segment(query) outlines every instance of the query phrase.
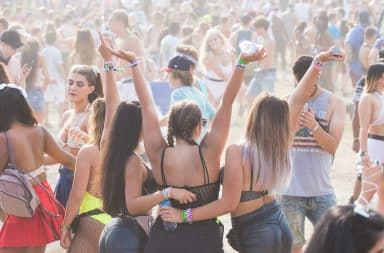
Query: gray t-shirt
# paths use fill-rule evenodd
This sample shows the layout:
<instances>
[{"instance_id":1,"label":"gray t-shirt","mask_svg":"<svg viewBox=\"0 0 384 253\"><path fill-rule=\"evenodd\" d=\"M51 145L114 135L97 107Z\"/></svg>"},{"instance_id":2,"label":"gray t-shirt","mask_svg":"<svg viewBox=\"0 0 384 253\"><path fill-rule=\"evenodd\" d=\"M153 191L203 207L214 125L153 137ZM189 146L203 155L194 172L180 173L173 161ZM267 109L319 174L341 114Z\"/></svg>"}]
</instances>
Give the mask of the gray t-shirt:
<instances>
[{"instance_id":1,"label":"gray t-shirt","mask_svg":"<svg viewBox=\"0 0 384 253\"><path fill-rule=\"evenodd\" d=\"M330 182L330 170L333 163L333 155L322 149L308 128L301 128L296 132L290 153L292 168L292 176L291 181L284 195L292 196L309 197L326 195L334 193L334 189ZM328 132L330 123L327 118L328 112L328 107L331 95L329 92L324 90L318 97L308 100L308 104L311 109L315 111L316 121L320 124L321 128Z\"/></svg>"}]
</instances>

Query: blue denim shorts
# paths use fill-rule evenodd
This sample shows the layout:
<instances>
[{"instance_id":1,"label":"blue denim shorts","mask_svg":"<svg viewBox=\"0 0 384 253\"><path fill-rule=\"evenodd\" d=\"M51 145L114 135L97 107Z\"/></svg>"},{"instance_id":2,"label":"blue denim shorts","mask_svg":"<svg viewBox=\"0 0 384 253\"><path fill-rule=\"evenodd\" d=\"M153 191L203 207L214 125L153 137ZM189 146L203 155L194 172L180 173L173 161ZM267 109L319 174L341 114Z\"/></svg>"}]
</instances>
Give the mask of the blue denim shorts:
<instances>
[{"instance_id":1,"label":"blue denim shorts","mask_svg":"<svg viewBox=\"0 0 384 253\"><path fill-rule=\"evenodd\" d=\"M147 240L147 236L145 233L133 219L129 218L113 218L105 227L101 234L99 242L99 253L142 253L144 249Z\"/></svg>"},{"instance_id":2,"label":"blue denim shorts","mask_svg":"<svg viewBox=\"0 0 384 253\"><path fill-rule=\"evenodd\" d=\"M239 251L242 253L252 253L256 252L271 253L290 253L292 246L292 237L287 220L280 206L277 201L273 201L267 204L255 211L241 216L232 218L232 225L237 234L239 243Z\"/></svg>"},{"instance_id":3,"label":"blue denim shorts","mask_svg":"<svg viewBox=\"0 0 384 253\"><path fill-rule=\"evenodd\" d=\"M311 197L286 196L281 196L280 201L283 208L284 212L287 217L292 232L293 238L293 243L294 247L300 247L304 245L306 241L304 231L305 217L307 217L314 226L326 211L336 204L336 198L334 194L327 195Z\"/></svg>"},{"instance_id":4,"label":"blue denim shorts","mask_svg":"<svg viewBox=\"0 0 384 253\"><path fill-rule=\"evenodd\" d=\"M28 90L26 90L27 96L27 100L33 111L38 112L43 112L44 110L44 93L41 87L36 87Z\"/></svg>"},{"instance_id":5,"label":"blue denim shorts","mask_svg":"<svg viewBox=\"0 0 384 253\"><path fill-rule=\"evenodd\" d=\"M277 77L276 74L276 70L272 69L270 70L260 71L256 72L253 78L250 83L246 93L248 97L254 97L258 96L261 92L266 91L272 94L274 93L275 85Z\"/></svg>"}]
</instances>

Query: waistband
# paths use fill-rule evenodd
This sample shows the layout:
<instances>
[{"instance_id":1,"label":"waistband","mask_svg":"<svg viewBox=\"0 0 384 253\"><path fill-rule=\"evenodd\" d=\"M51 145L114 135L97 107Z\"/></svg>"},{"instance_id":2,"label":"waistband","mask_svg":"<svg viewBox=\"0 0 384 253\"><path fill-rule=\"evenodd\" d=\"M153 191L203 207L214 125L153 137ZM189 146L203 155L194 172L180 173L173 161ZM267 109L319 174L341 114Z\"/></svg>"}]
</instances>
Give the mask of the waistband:
<instances>
[{"instance_id":1,"label":"waistband","mask_svg":"<svg viewBox=\"0 0 384 253\"><path fill-rule=\"evenodd\" d=\"M270 68L268 69L261 69L255 70L255 73L271 73L276 72L276 68Z\"/></svg>"},{"instance_id":2,"label":"waistband","mask_svg":"<svg viewBox=\"0 0 384 253\"><path fill-rule=\"evenodd\" d=\"M71 170L65 167L62 167L59 169L59 173L60 177L67 178L72 180L74 176L74 172Z\"/></svg>"},{"instance_id":3,"label":"waistband","mask_svg":"<svg viewBox=\"0 0 384 253\"><path fill-rule=\"evenodd\" d=\"M257 219L258 220L262 220L274 213L282 209L276 200L274 200L253 211L249 213L240 216L234 217L231 218L233 226L234 225L238 225L243 224L250 223Z\"/></svg>"},{"instance_id":4,"label":"waistband","mask_svg":"<svg viewBox=\"0 0 384 253\"><path fill-rule=\"evenodd\" d=\"M368 138L377 140L382 141L384 141L384 136L377 135L373 134L368 134Z\"/></svg>"},{"instance_id":5,"label":"waistband","mask_svg":"<svg viewBox=\"0 0 384 253\"><path fill-rule=\"evenodd\" d=\"M223 80L221 80L209 77L210 76L205 76L205 78L211 81L216 82L226 82Z\"/></svg>"}]
</instances>

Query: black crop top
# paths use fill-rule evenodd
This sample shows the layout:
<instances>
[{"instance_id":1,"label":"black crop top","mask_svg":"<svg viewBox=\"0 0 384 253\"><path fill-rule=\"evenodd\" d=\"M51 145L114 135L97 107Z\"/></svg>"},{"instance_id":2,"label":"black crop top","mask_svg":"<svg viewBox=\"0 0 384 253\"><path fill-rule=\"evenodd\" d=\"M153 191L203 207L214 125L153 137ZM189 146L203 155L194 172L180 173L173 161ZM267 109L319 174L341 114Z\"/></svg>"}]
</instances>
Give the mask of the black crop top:
<instances>
[{"instance_id":1,"label":"black crop top","mask_svg":"<svg viewBox=\"0 0 384 253\"><path fill-rule=\"evenodd\" d=\"M245 202L261 198L266 195L268 195L268 190L262 191L254 191L252 190L253 186L254 172L253 167L251 167L251 173L250 186L249 191L242 191L241 193L240 202ZM219 179L220 177L220 182L223 183L224 175L224 167L220 169L220 174Z\"/></svg>"},{"instance_id":2,"label":"black crop top","mask_svg":"<svg viewBox=\"0 0 384 253\"><path fill-rule=\"evenodd\" d=\"M210 184L209 174L204 160L200 146L198 146L200 158L203 170L204 178L204 185L189 187L188 186L182 187L178 187L170 186L176 188L180 188L185 189L192 192L196 194L196 201L186 204L181 204L176 200L171 199L172 207L180 209L194 208L205 205L218 199L219 194L220 184L219 180ZM161 160L161 164L162 188L165 188L169 186L166 182L166 180L163 166L165 153L167 146L162 153Z\"/></svg>"}]
</instances>

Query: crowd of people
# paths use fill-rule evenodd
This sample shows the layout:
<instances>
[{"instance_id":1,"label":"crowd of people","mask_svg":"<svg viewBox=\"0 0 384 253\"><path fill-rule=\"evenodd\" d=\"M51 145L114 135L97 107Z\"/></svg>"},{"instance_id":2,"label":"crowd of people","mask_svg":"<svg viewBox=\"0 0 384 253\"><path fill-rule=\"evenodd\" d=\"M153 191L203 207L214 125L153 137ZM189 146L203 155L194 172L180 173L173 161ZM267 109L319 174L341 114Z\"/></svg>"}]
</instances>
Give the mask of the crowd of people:
<instances>
[{"instance_id":1,"label":"crowd of people","mask_svg":"<svg viewBox=\"0 0 384 253\"><path fill-rule=\"evenodd\" d=\"M60 240L60 246L68 252L134 253L197 252L223 253L223 237L237 252L293 253L340 252L373 253L384 252L384 75L384 39L380 32L382 1L283 0L277 1L181 1L176 0L142 1L63 1L20 1L1 2L0 17L0 172L0 253L43 253L49 243ZM356 182L348 205L337 205L330 173L343 133L348 112L352 116L353 139L352 148L356 155ZM228 143L233 114L245 119L244 133L236 143ZM47 166L58 169L58 179L53 191L47 180ZM295 86L288 95L278 98L278 75L285 86ZM218 217L230 213L232 227L227 235ZM306 217L315 227L312 236L304 234ZM370 202L376 193L378 197L377 208ZM21 176L24 183L14 186ZM26 216L20 216L21 210L26 210Z\"/></svg>"}]
</instances>

